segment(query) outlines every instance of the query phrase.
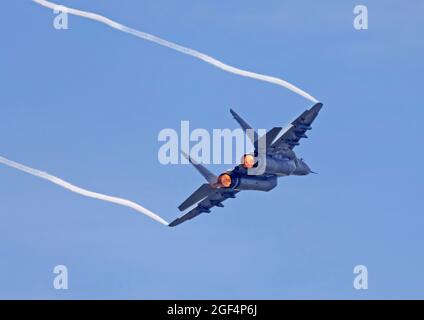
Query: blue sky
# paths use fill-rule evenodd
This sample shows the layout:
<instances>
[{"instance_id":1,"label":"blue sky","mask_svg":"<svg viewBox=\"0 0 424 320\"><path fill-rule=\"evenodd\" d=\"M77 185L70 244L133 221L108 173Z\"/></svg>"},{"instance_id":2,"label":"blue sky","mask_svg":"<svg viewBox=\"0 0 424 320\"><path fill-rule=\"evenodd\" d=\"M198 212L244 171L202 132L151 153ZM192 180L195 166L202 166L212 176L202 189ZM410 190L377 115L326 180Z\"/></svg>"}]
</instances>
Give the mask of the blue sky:
<instances>
[{"instance_id":1,"label":"blue sky","mask_svg":"<svg viewBox=\"0 0 424 320\"><path fill-rule=\"evenodd\" d=\"M424 114L421 104L424 44L422 39L424 3L420 1L322 1L316 4L309 1L233 1L221 5L213 1L118 1L62 1L66 5L97 12L125 24L206 53L235 66L284 78L309 92L325 104L308 138L296 150L319 175L280 179L278 188L269 193L241 193L238 199L226 202L226 206L171 230L127 208L84 198L8 167L0 166L0 298L84 299L93 298L144 299L167 298L373 299L378 298L424 298L424 260L422 252L424 218L421 204L423 173L422 133L419 127ZM188 165L162 166L157 159L159 131L164 128L179 129L180 120L189 120L193 128L237 128L228 110L231 106L258 128L286 125L312 103L280 87L232 75L184 55L81 18L69 17L70 30L58 31L52 27L54 13L29 1L4 1L0 15L2 46L0 52L0 155L46 171L83 187L135 200L170 220L178 216L177 206L204 180ZM352 27L354 6L361 3L369 8L369 30L359 32ZM53 289L53 266L64 263L69 269L69 291ZM353 289L353 266L361 264L368 266L369 290ZM229 166L209 166L217 173Z\"/></svg>"}]
</instances>

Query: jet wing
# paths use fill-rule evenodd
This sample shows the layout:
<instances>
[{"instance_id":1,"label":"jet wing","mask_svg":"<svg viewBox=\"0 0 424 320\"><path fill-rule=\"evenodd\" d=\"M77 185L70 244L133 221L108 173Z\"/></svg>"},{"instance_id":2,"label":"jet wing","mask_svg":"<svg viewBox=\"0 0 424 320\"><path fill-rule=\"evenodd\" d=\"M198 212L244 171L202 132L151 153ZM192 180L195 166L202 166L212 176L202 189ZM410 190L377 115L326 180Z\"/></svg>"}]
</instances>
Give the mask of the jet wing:
<instances>
[{"instance_id":1,"label":"jet wing","mask_svg":"<svg viewBox=\"0 0 424 320\"><path fill-rule=\"evenodd\" d=\"M264 135L255 141L254 144L255 151L259 151L259 148L264 149L265 152L272 144L283 128L279 127L275 127L270 130Z\"/></svg>"},{"instance_id":2,"label":"jet wing","mask_svg":"<svg viewBox=\"0 0 424 320\"><path fill-rule=\"evenodd\" d=\"M217 189L214 188L209 184L206 183L202 185L193 193L178 207L180 211L184 211L185 210L204 199Z\"/></svg>"},{"instance_id":3,"label":"jet wing","mask_svg":"<svg viewBox=\"0 0 424 320\"><path fill-rule=\"evenodd\" d=\"M322 107L322 103L316 103L311 109L307 110L300 115L297 119L292 122L290 127L279 137L277 137L271 147L275 149L292 150L296 146L300 144L299 141L303 138L307 138L306 133L307 131L312 129L311 125L317 116Z\"/></svg>"},{"instance_id":4,"label":"jet wing","mask_svg":"<svg viewBox=\"0 0 424 320\"><path fill-rule=\"evenodd\" d=\"M216 189L210 189L208 194L199 201L194 208L189 211L189 212L178 218L169 224L170 227L174 227L203 213L210 213L210 209L215 206L219 207L223 207L222 202L229 198L235 198L235 195L240 191L223 188L218 188ZM188 198L195 198L198 196L194 196L197 191L193 195ZM203 195L205 195L204 188L201 187ZM182 204L180 209L185 207ZM185 204L186 202L182 203Z\"/></svg>"}]
</instances>

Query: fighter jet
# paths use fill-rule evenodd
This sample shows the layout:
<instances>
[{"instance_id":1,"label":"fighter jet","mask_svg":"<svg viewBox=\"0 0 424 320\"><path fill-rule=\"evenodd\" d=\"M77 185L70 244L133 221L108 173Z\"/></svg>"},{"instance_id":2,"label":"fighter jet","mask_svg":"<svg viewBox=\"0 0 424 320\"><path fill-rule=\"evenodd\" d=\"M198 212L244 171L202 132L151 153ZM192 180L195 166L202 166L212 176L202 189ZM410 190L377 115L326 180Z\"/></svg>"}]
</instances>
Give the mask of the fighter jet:
<instances>
[{"instance_id":1,"label":"fighter jet","mask_svg":"<svg viewBox=\"0 0 424 320\"><path fill-rule=\"evenodd\" d=\"M291 175L302 176L314 173L302 158L298 158L293 150L302 138L307 138L306 132L312 129L312 124L322 107L322 103L316 103L314 106L304 112L297 118L284 130L280 127L275 127L260 138L251 126L238 115L234 110L230 110L232 115L251 140L254 146L254 152L243 156L240 164L233 169L227 171L217 176L190 157L184 154L190 162L207 181L193 193L178 207L181 212L189 211L169 224L169 226L174 227L203 213L210 213L211 207L223 207L222 202L230 198L236 198L236 194L244 190L269 191L277 187L277 178Z\"/></svg>"}]
</instances>

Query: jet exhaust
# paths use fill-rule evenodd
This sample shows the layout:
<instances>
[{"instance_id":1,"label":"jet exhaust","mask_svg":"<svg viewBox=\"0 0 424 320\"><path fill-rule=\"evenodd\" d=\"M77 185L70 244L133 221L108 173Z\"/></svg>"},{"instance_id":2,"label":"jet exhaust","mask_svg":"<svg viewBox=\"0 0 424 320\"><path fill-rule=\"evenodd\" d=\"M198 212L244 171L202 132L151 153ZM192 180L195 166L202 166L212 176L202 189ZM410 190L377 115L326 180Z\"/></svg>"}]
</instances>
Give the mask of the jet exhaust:
<instances>
[{"instance_id":1,"label":"jet exhaust","mask_svg":"<svg viewBox=\"0 0 424 320\"><path fill-rule=\"evenodd\" d=\"M158 37L126 26L101 15L90 12L75 9L60 5L44 0L32 0L35 2L43 6L53 10L58 9L61 11L66 10L67 13L97 21L105 24L115 29L155 43L194 57L223 70L241 76L275 84L283 87L315 103L319 101L311 95L292 84L282 79L237 68L226 64L210 56L200 52L180 45Z\"/></svg>"},{"instance_id":2,"label":"jet exhaust","mask_svg":"<svg viewBox=\"0 0 424 320\"><path fill-rule=\"evenodd\" d=\"M218 178L218 185L225 188L229 188L230 187L232 183L232 179L230 175L226 173L222 173Z\"/></svg>"},{"instance_id":3,"label":"jet exhaust","mask_svg":"<svg viewBox=\"0 0 424 320\"><path fill-rule=\"evenodd\" d=\"M264 191L268 191L274 188L277 184L277 180L276 176L272 177L257 176L253 176L241 175L234 172L228 172L221 174L218 178L218 188L230 189L239 190L249 190Z\"/></svg>"},{"instance_id":4,"label":"jet exhaust","mask_svg":"<svg viewBox=\"0 0 424 320\"><path fill-rule=\"evenodd\" d=\"M256 164L257 162L254 155L250 154L245 154L242 159L242 164L245 169L249 169L253 168Z\"/></svg>"},{"instance_id":5,"label":"jet exhaust","mask_svg":"<svg viewBox=\"0 0 424 320\"><path fill-rule=\"evenodd\" d=\"M0 156L0 163L13 168L48 181L80 195L87 197L96 199L128 207L137 211L166 226L170 224L158 215L138 204L129 200L112 196L110 196L90 191L76 186L59 178L42 171L28 167L24 165L10 160L6 158Z\"/></svg>"}]
</instances>

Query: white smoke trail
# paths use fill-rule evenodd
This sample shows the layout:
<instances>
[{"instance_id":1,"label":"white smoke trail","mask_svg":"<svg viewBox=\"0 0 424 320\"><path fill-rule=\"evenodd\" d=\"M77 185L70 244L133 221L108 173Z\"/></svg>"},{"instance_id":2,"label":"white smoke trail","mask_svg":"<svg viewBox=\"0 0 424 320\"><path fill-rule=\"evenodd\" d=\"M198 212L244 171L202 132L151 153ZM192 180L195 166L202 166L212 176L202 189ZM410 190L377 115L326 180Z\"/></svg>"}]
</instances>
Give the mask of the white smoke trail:
<instances>
[{"instance_id":1,"label":"white smoke trail","mask_svg":"<svg viewBox=\"0 0 424 320\"><path fill-rule=\"evenodd\" d=\"M147 216L163 224L164 225L168 226L168 222L156 214L138 204L126 199L110 196L86 190L71 184L61 179L42 171L37 170L7 159L0 156L0 163L27 173L32 175L49 181L64 188L81 195L88 197L93 198L104 201L113 203L131 208L146 215Z\"/></svg>"},{"instance_id":2,"label":"white smoke trail","mask_svg":"<svg viewBox=\"0 0 424 320\"><path fill-rule=\"evenodd\" d=\"M198 51L185 47L150 34L133 29L98 14L79 10L59 5L43 0L32 0L35 2L43 6L51 9L60 11L98 21L116 29L156 43L197 58L225 71L246 77L272 83L286 88L317 104L318 100L306 92L286 81L275 77L256 73L240 69L226 64L212 57Z\"/></svg>"}]
</instances>

